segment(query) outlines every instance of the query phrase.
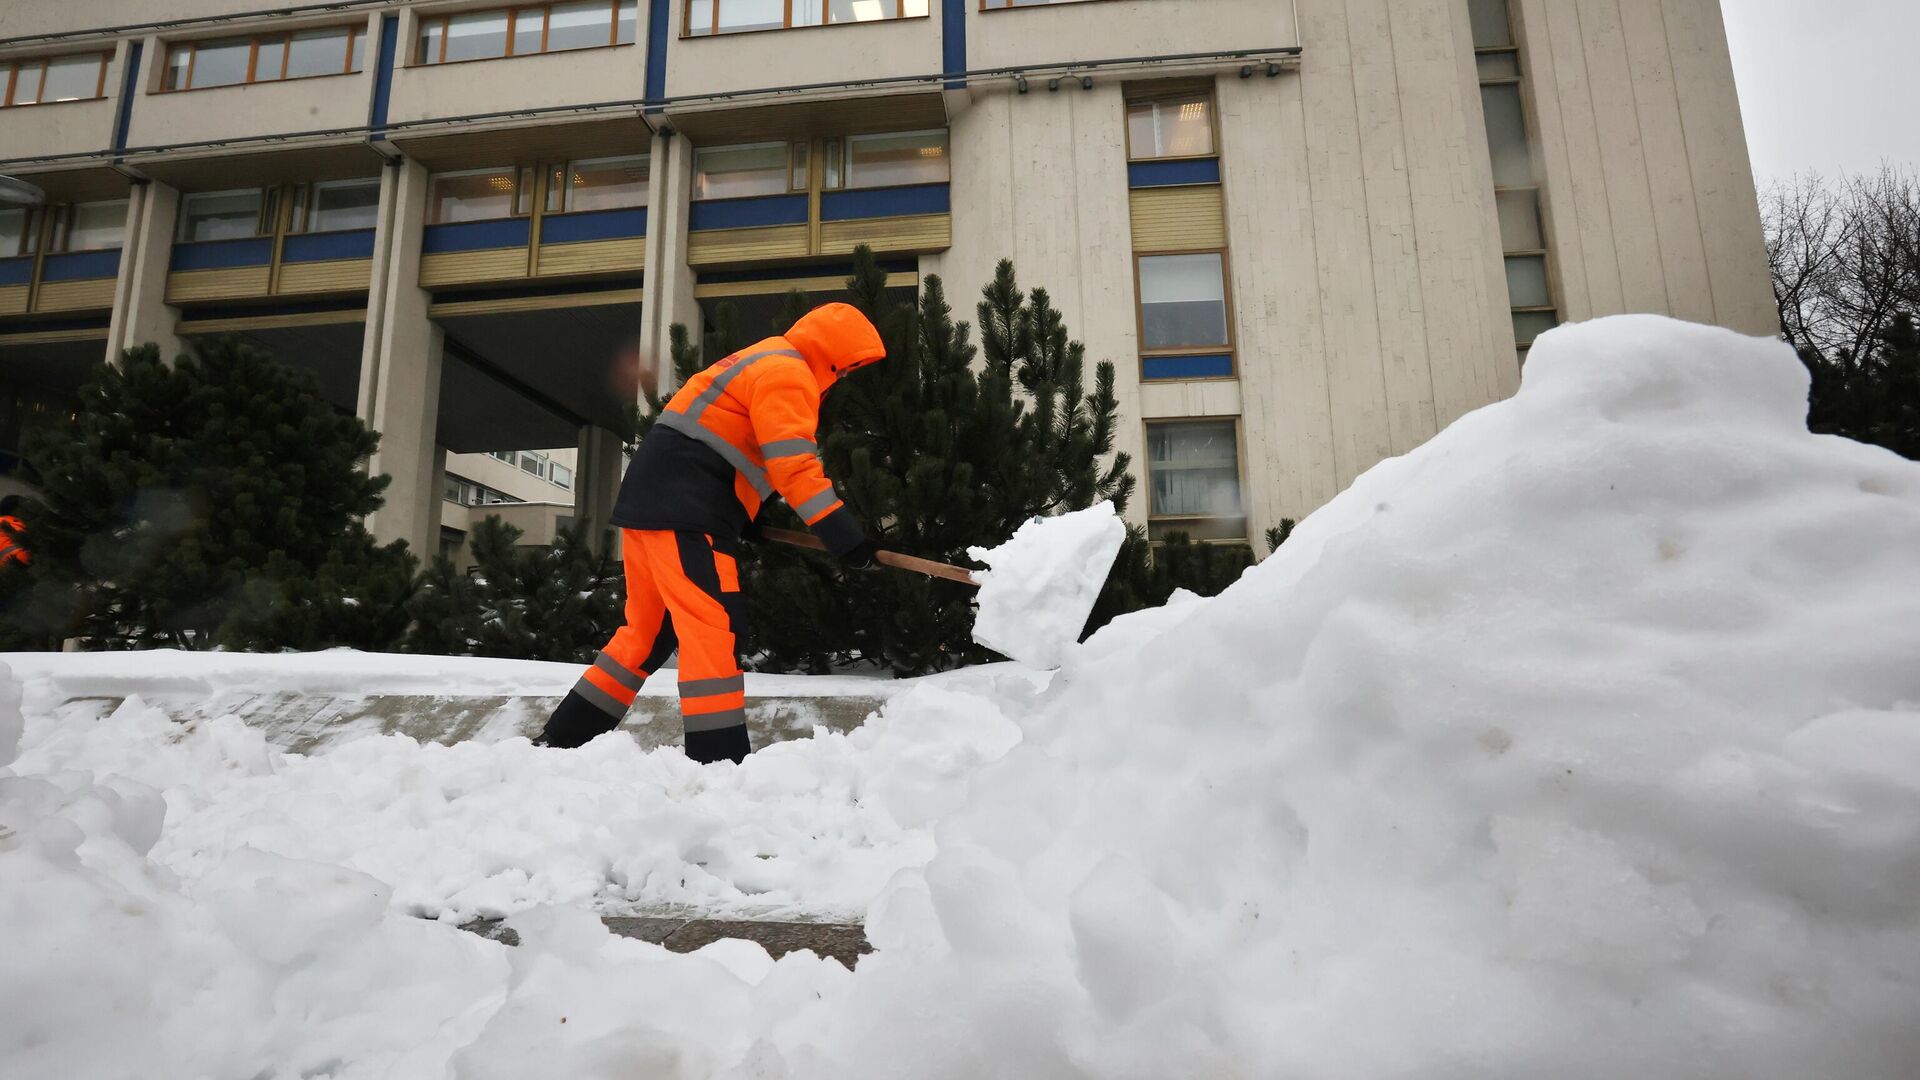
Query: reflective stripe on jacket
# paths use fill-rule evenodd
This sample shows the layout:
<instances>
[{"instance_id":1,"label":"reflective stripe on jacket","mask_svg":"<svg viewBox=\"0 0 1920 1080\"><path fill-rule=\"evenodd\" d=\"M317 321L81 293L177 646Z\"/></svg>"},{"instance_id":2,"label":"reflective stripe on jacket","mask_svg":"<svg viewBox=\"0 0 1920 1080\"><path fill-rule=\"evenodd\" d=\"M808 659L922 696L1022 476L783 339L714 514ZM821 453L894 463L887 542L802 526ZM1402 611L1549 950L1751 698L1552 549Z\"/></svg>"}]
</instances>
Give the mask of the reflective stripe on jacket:
<instances>
[{"instance_id":1,"label":"reflective stripe on jacket","mask_svg":"<svg viewBox=\"0 0 1920 1080\"><path fill-rule=\"evenodd\" d=\"M767 339L727 357L693 376L671 399L628 467L612 523L625 528L693 531L734 537L776 493L836 552L850 550L864 540L864 530L844 504L821 465L815 444L821 399L841 375L884 357L885 350L877 331L859 311L846 304L828 304L806 315L782 336Z\"/></svg>"},{"instance_id":2,"label":"reflective stripe on jacket","mask_svg":"<svg viewBox=\"0 0 1920 1080\"><path fill-rule=\"evenodd\" d=\"M11 516L0 517L0 566L12 563L25 564L30 561L29 554L18 538L24 534L24 525L18 518Z\"/></svg>"}]
</instances>

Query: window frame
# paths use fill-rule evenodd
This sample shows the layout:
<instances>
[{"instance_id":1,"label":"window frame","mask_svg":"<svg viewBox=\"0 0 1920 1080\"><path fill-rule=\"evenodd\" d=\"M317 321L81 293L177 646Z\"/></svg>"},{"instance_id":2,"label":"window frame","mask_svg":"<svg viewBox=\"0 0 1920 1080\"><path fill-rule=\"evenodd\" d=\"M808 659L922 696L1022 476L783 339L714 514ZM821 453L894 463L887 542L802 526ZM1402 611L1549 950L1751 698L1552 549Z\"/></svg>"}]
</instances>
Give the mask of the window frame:
<instances>
[{"instance_id":1,"label":"window frame","mask_svg":"<svg viewBox=\"0 0 1920 1080\"><path fill-rule=\"evenodd\" d=\"M774 198L808 193L809 189L806 185L794 187L794 158L796 146L809 145L809 140L777 139L763 139L749 142L716 144L711 146L695 146L691 172L692 186L696 192L690 196L690 202L718 202L749 199ZM785 174L786 189L782 191L745 195L711 196L703 197L697 194L698 180L702 174L699 164L699 156L702 151L713 151L776 146L784 147L786 157Z\"/></svg>"},{"instance_id":2,"label":"window frame","mask_svg":"<svg viewBox=\"0 0 1920 1080\"><path fill-rule=\"evenodd\" d=\"M1099 0L1029 0L1025 3L1016 3L1012 0L979 0L979 9L983 12L1014 10L1025 10L1044 7L1065 6L1070 4L1100 2Z\"/></svg>"},{"instance_id":3,"label":"window frame","mask_svg":"<svg viewBox=\"0 0 1920 1080\"><path fill-rule=\"evenodd\" d=\"M1194 85L1190 87L1174 88L1158 91L1144 86L1139 90L1126 93L1123 100L1123 135L1128 163L1215 160L1221 158L1221 134L1217 96L1211 86ZM1132 142L1132 127L1127 112L1136 104L1196 96L1205 98L1208 108L1208 123L1212 148L1209 153L1188 155L1138 156Z\"/></svg>"},{"instance_id":4,"label":"window frame","mask_svg":"<svg viewBox=\"0 0 1920 1080\"><path fill-rule=\"evenodd\" d=\"M451 170L428 174L428 197L424 225L429 226L470 224L485 221L500 221L533 217L532 196L541 169L537 166L509 164L496 166ZM509 213L503 216L470 219L463 221L441 221L435 219L435 202L432 196L434 180L442 177L482 175L502 172L510 174L512 178L512 188L508 195Z\"/></svg>"},{"instance_id":5,"label":"window frame","mask_svg":"<svg viewBox=\"0 0 1920 1080\"><path fill-rule=\"evenodd\" d=\"M47 255L79 252L121 250L125 247L127 229L126 214L130 201L128 196L114 199L92 200L63 204L55 209L46 244ZM117 243L108 246L75 248L71 247L71 237L78 210L81 206L96 206L117 203L122 211L119 239Z\"/></svg>"},{"instance_id":6,"label":"window frame","mask_svg":"<svg viewBox=\"0 0 1920 1080\"><path fill-rule=\"evenodd\" d=\"M1141 422L1143 475L1147 482L1145 493L1149 540L1152 545L1164 542L1151 538L1155 525L1216 521L1241 520L1246 536L1197 539L1188 534L1193 543L1230 544L1252 544L1254 530L1251 512L1248 505L1246 430L1243 414L1205 414L1189 416L1143 418ZM1156 426L1225 422L1232 424L1234 434L1236 484L1240 502L1239 513L1232 517L1184 514L1166 515L1155 513L1153 507L1153 466L1150 449L1151 429Z\"/></svg>"},{"instance_id":7,"label":"window frame","mask_svg":"<svg viewBox=\"0 0 1920 1080\"><path fill-rule=\"evenodd\" d=\"M276 188L269 186L249 187L180 193L173 243L221 243L274 236L274 219L278 211L278 201L275 197ZM189 220L186 207L193 198L200 197L243 194L256 193L259 197L259 205L256 212L255 230L250 236L200 240L190 239L183 234Z\"/></svg>"},{"instance_id":8,"label":"window frame","mask_svg":"<svg viewBox=\"0 0 1920 1080\"><path fill-rule=\"evenodd\" d=\"M433 14L416 15L412 26L412 44L409 49L410 67L432 67L518 58L540 55L555 55L634 45L639 41L641 15L635 0L635 41L620 42L620 8L630 0L606 0L609 10L609 40L604 44L549 51L552 8L569 0L544 0L536 3L526 3ZM502 14L508 19L504 35L504 50L501 54L452 60L445 59L451 19L456 16ZM537 52L517 52L514 48L520 12L534 10L542 11L540 46ZM423 37L429 24L438 24L438 56L432 59L426 58Z\"/></svg>"},{"instance_id":9,"label":"window frame","mask_svg":"<svg viewBox=\"0 0 1920 1080\"><path fill-rule=\"evenodd\" d=\"M731 37L745 34L818 29L862 25L882 24L913 19L930 19L935 0L928 0L927 14L915 15L904 14L907 0L892 0L895 14L878 19L847 22L828 22L829 0L784 0L783 25L761 27L745 30L719 30L721 5L727 0L711 0L711 17L707 31L694 34L691 24L693 0L679 0L681 8L679 39L688 40ZM794 7L808 3L818 3L821 21L816 23L794 23Z\"/></svg>"},{"instance_id":10,"label":"window frame","mask_svg":"<svg viewBox=\"0 0 1920 1080\"><path fill-rule=\"evenodd\" d=\"M845 191L868 191L907 187L915 187L952 182L952 136L950 127L912 129L897 131L878 131L843 134L822 141L823 175L822 190ZM852 182L854 177L854 147L857 141L862 139L932 135L941 135L942 160L947 175L941 180L919 180L902 183L859 185ZM837 144L837 152L840 157L838 183L830 187L825 184L825 164L830 159L824 143L829 141Z\"/></svg>"},{"instance_id":11,"label":"window frame","mask_svg":"<svg viewBox=\"0 0 1920 1080\"><path fill-rule=\"evenodd\" d=\"M1213 382L1239 379L1236 326L1230 251L1226 246L1188 249L1132 252L1136 318L1136 339L1139 364L1138 375L1142 383ZM1220 259L1226 336L1225 345L1189 345L1174 347L1148 347L1146 343L1141 264L1144 259L1184 255L1218 255ZM1172 379L1162 378L1148 379L1145 375L1145 360L1149 358L1216 355L1223 352L1231 359L1232 371L1225 375Z\"/></svg>"},{"instance_id":12,"label":"window frame","mask_svg":"<svg viewBox=\"0 0 1920 1080\"><path fill-rule=\"evenodd\" d=\"M650 193L652 174L651 151L634 154L625 154L569 159L554 166L563 179L558 210L549 205L545 211L545 216L559 216L578 213L594 213L647 208L650 203ZM642 186L640 202L627 206L582 210L578 210L573 207L574 188L569 179L578 165L589 164L601 164L621 161L645 161L648 179Z\"/></svg>"},{"instance_id":13,"label":"window frame","mask_svg":"<svg viewBox=\"0 0 1920 1080\"><path fill-rule=\"evenodd\" d=\"M288 235L326 235L367 230L378 226L361 226L345 229L316 230L312 227L313 217L317 207L321 189L348 186L371 186L376 194L374 209L377 224L381 178L377 177L345 177L310 182L296 185L292 194L293 207L288 230Z\"/></svg>"},{"instance_id":14,"label":"window frame","mask_svg":"<svg viewBox=\"0 0 1920 1080\"><path fill-rule=\"evenodd\" d=\"M165 42L159 73L160 85L154 93L179 93L262 84L293 82L363 73L365 69L362 47L366 27L358 22L300 27L292 29L268 31L245 35L249 43L247 75L241 82L196 87L193 82L200 45L217 41L234 40L244 35L235 35L230 38L209 38ZM288 76L294 35L303 31L346 29L345 45L341 70L307 75ZM281 49L280 73L276 76L263 78L258 76L261 45L277 38ZM174 65L174 57L183 50L189 50L184 86L168 87L165 80Z\"/></svg>"},{"instance_id":15,"label":"window frame","mask_svg":"<svg viewBox=\"0 0 1920 1080\"><path fill-rule=\"evenodd\" d=\"M4 86L0 88L0 108L7 108L67 104L101 100L106 97L107 73L114 55L111 51L100 52L83 51L74 53L15 57L0 61L6 68ZM100 60L95 96L51 101L44 100L47 72L54 61L95 56ZM14 102L23 65L39 64L38 80L34 102Z\"/></svg>"}]
</instances>

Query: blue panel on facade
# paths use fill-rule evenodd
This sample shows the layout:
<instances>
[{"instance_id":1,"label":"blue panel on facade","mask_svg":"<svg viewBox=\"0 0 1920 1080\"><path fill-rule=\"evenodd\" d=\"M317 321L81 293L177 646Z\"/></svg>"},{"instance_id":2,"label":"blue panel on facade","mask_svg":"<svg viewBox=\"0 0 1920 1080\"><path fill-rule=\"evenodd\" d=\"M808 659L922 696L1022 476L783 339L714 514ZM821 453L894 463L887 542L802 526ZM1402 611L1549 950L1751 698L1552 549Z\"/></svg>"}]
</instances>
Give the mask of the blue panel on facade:
<instances>
[{"instance_id":1,"label":"blue panel on facade","mask_svg":"<svg viewBox=\"0 0 1920 1080\"><path fill-rule=\"evenodd\" d=\"M799 224L807 223L807 197L803 195L785 195L756 198L700 201L692 203L689 216L689 228L695 230Z\"/></svg>"},{"instance_id":2,"label":"blue panel on facade","mask_svg":"<svg viewBox=\"0 0 1920 1080\"><path fill-rule=\"evenodd\" d=\"M424 254L430 254L517 247L526 247L530 238L530 221L526 218L505 219L432 225L424 228L422 250Z\"/></svg>"},{"instance_id":3,"label":"blue panel on facade","mask_svg":"<svg viewBox=\"0 0 1920 1080\"><path fill-rule=\"evenodd\" d=\"M268 265L272 254L272 239L263 237L231 240L175 243L172 248L169 265L172 270L216 269Z\"/></svg>"},{"instance_id":4,"label":"blue panel on facade","mask_svg":"<svg viewBox=\"0 0 1920 1080\"><path fill-rule=\"evenodd\" d=\"M126 149L134 103L137 99L137 86L144 44L136 40L130 46L115 123L113 149L118 151Z\"/></svg>"},{"instance_id":5,"label":"blue panel on facade","mask_svg":"<svg viewBox=\"0 0 1920 1080\"><path fill-rule=\"evenodd\" d=\"M103 279L116 277L119 269L121 253L119 248L112 249L47 255L42 270L42 280L48 282Z\"/></svg>"},{"instance_id":6,"label":"blue panel on facade","mask_svg":"<svg viewBox=\"0 0 1920 1080\"><path fill-rule=\"evenodd\" d=\"M851 261L831 263L760 268L741 270L712 271L704 270L698 273L696 281L700 284L739 283L761 281L777 281L800 277L850 277L855 269ZM879 268L888 273L918 273L918 259L875 260Z\"/></svg>"},{"instance_id":7,"label":"blue panel on facade","mask_svg":"<svg viewBox=\"0 0 1920 1080\"><path fill-rule=\"evenodd\" d=\"M821 215L823 222L950 212L949 184L941 183L914 186L829 192L822 195Z\"/></svg>"},{"instance_id":8,"label":"blue panel on facade","mask_svg":"<svg viewBox=\"0 0 1920 1080\"><path fill-rule=\"evenodd\" d=\"M942 0L942 31L943 73L948 76L945 85L945 89L960 89L966 85L963 74L967 69L966 18L967 0Z\"/></svg>"},{"instance_id":9,"label":"blue panel on facade","mask_svg":"<svg viewBox=\"0 0 1920 1080\"><path fill-rule=\"evenodd\" d=\"M376 83L369 116L369 127L374 138L383 134L388 120L392 86L397 59L398 16L390 14L383 16L376 72Z\"/></svg>"},{"instance_id":10,"label":"blue panel on facade","mask_svg":"<svg viewBox=\"0 0 1920 1080\"><path fill-rule=\"evenodd\" d=\"M375 229L357 230L289 236L285 241L282 253L282 263L298 263L333 260L372 258L375 241Z\"/></svg>"},{"instance_id":11,"label":"blue panel on facade","mask_svg":"<svg viewBox=\"0 0 1920 1080\"><path fill-rule=\"evenodd\" d=\"M1220 183L1220 172L1218 158L1136 162L1129 165L1129 183L1132 188Z\"/></svg>"},{"instance_id":12,"label":"blue panel on facade","mask_svg":"<svg viewBox=\"0 0 1920 1080\"><path fill-rule=\"evenodd\" d=\"M668 16L670 0L650 0L644 93L646 101L659 102L666 97L666 84L668 33Z\"/></svg>"},{"instance_id":13,"label":"blue panel on facade","mask_svg":"<svg viewBox=\"0 0 1920 1080\"><path fill-rule=\"evenodd\" d=\"M1208 355L1210 356L1145 357L1142 362L1142 378L1148 380L1191 379L1231 377L1234 373L1232 356L1228 355Z\"/></svg>"},{"instance_id":14,"label":"blue panel on facade","mask_svg":"<svg viewBox=\"0 0 1920 1080\"><path fill-rule=\"evenodd\" d=\"M0 286L20 285L30 283L32 276L34 260L32 256L0 259Z\"/></svg>"},{"instance_id":15,"label":"blue panel on facade","mask_svg":"<svg viewBox=\"0 0 1920 1080\"><path fill-rule=\"evenodd\" d=\"M646 235L647 211L644 207L613 210L571 213L544 217L542 225L542 243L562 243L610 239L638 238Z\"/></svg>"}]
</instances>

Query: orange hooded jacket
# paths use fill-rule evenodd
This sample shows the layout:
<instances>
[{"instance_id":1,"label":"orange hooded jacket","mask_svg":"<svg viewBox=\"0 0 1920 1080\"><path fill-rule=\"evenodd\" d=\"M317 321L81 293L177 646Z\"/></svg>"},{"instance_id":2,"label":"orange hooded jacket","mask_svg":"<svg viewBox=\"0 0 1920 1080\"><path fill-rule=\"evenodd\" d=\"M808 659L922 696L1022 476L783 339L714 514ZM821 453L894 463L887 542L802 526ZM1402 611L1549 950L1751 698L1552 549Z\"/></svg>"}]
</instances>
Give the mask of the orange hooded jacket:
<instances>
[{"instance_id":1,"label":"orange hooded jacket","mask_svg":"<svg viewBox=\"0 0 1920 1080\"><path fill-rule=\"evenodd\" d=\"M765 500L778 493L835 553L849 552L865 540L864 530L844 504L820 464L816 442L821 399L842 375L884 358L885 348L875 327L855 307L833 302L804 315L785 335L768 338L727 357L693 376L671 399L629 465L612 519L614 524L628 529L694 531L731 542L759 512Z\"/></svg>"}]
</instances>

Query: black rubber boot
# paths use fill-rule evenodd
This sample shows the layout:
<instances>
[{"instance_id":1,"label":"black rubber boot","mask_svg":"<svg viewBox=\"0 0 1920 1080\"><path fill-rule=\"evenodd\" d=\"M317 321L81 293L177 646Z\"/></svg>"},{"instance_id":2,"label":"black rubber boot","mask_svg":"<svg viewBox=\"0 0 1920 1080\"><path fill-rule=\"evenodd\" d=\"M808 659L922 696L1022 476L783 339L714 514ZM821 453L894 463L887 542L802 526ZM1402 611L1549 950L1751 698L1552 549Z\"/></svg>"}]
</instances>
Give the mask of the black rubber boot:
<instances>
[{"instance_id":1,"label":"black rubber boot","mask_svg":"<svg viewBox=\"0 0 1920 1080\"><path fill-rule=\"evenodd\" d=\"M570 691L554 710L541 733L533 742L538 745L560 748L575 748L583 745L599 735L615 729L620 720L609 715L576 691Z\"/></svg>"},{"instance_id":2,"label":"black rubber boot","mask_svg":"<svg viewBox=\"0 0 1920 1080\"><path fill-rule=\"evenodd\" d=\"M705 764L729 759L738 765L752 750L746 725L742 724L730 727L707 731L687 732L684 737L686 754L693 761Z\"/></svg>"}]
</instances>

